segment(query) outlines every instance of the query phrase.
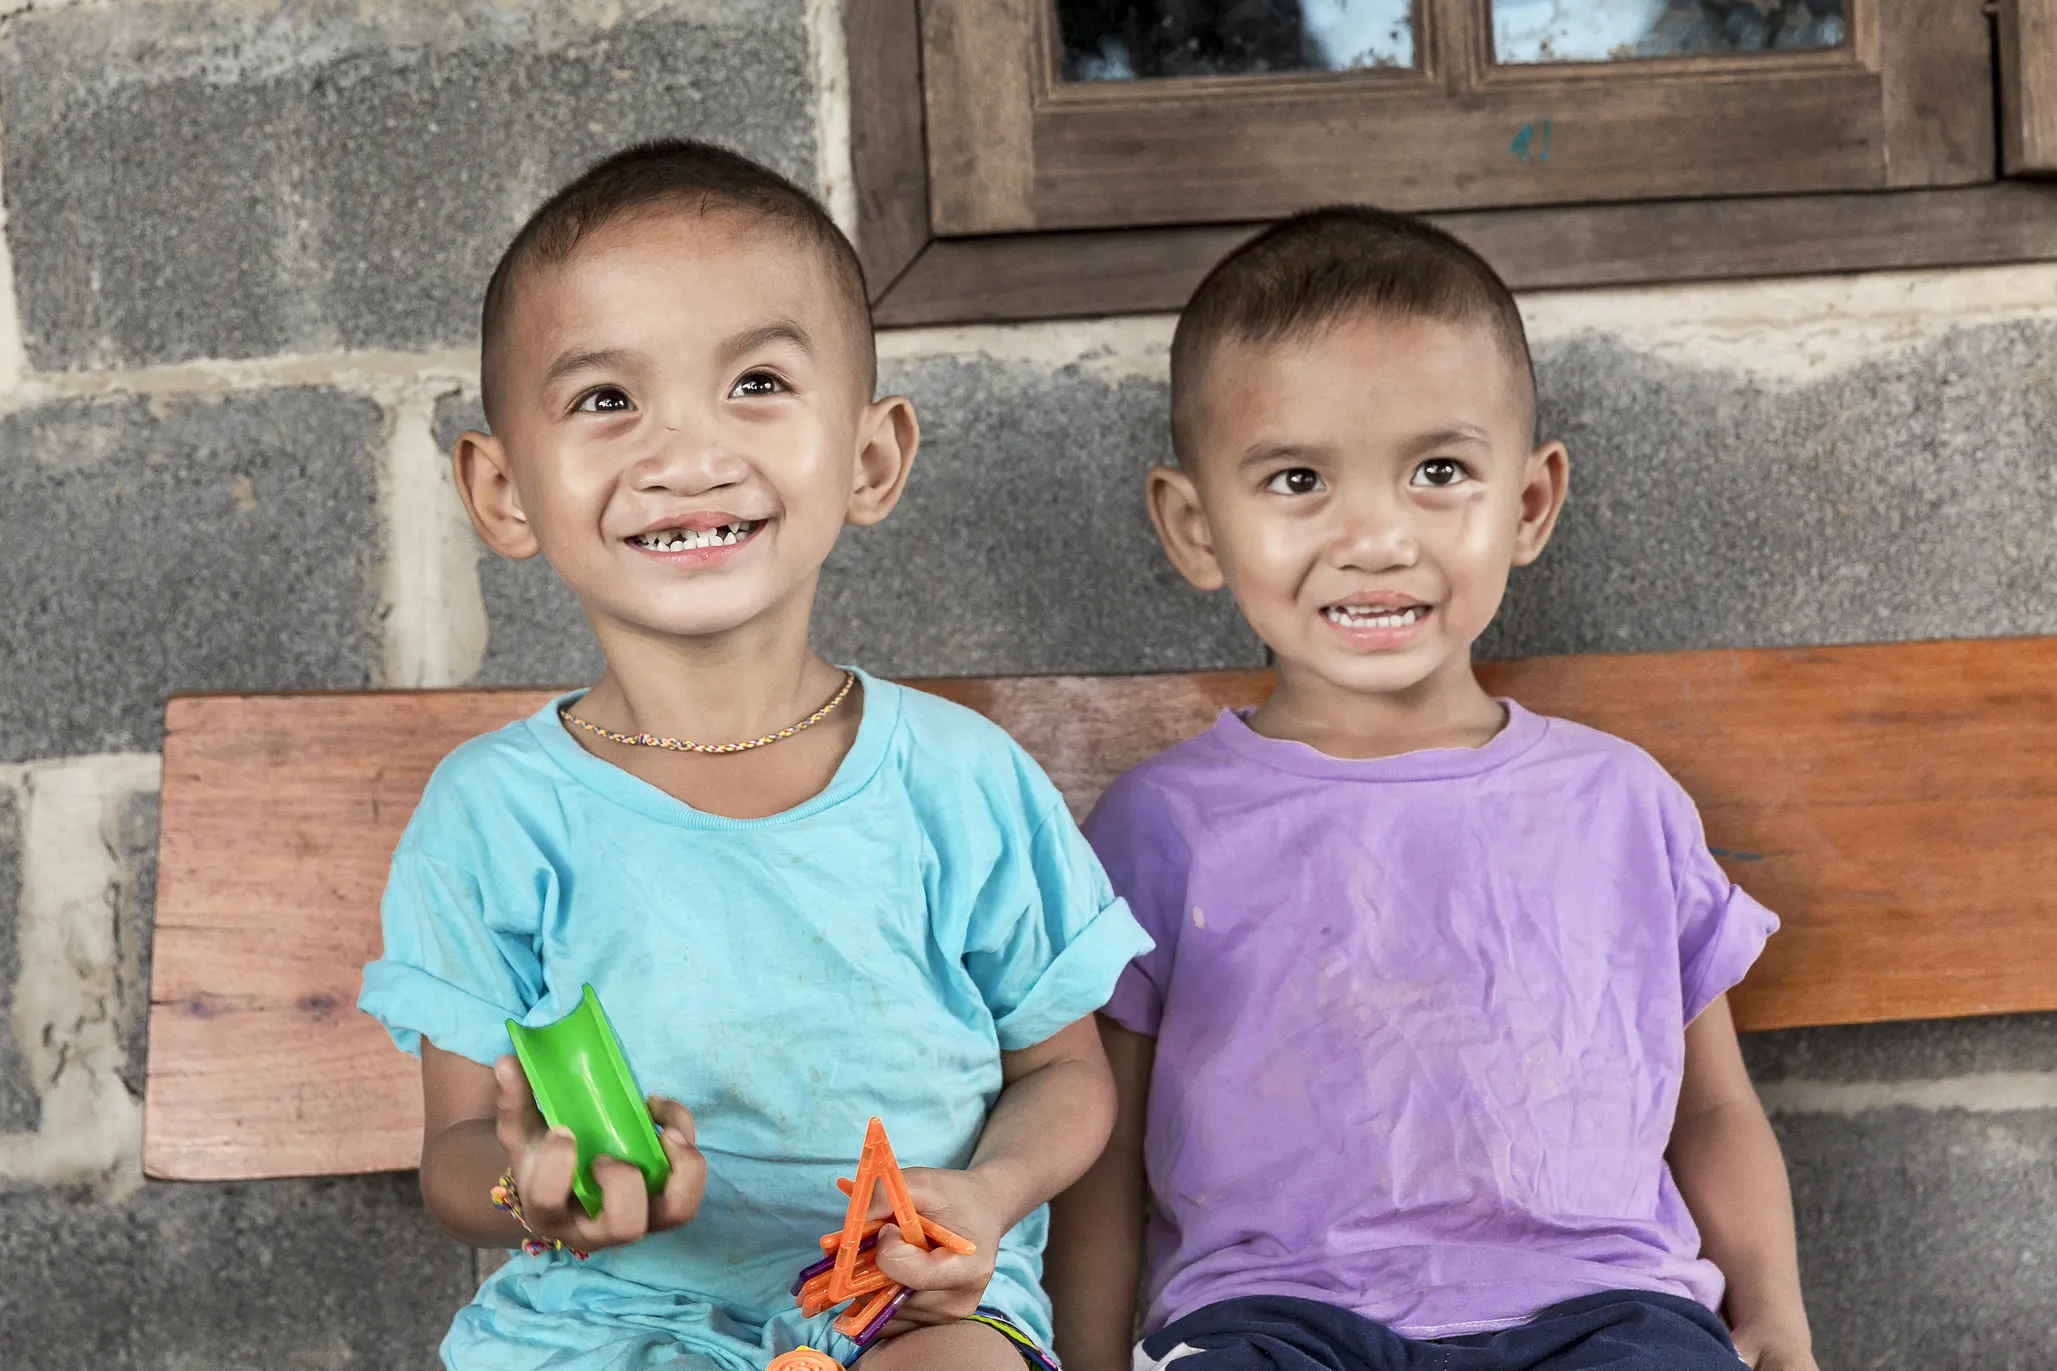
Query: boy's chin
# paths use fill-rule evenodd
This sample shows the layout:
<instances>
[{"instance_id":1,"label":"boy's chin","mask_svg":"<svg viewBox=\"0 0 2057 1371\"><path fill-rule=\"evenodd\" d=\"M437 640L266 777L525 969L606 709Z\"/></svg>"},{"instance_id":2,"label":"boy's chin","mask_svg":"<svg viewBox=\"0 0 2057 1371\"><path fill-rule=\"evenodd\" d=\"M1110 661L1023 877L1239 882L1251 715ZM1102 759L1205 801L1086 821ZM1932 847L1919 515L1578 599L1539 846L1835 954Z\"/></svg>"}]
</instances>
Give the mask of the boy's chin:
<instances>
[{"instance_id":1,"label":"boy's chin","mask_svg":"<svg viewBox=\"0 0 2057 1371\"><path fill-rule=\"evenodd\" d=\"M1366 696L1401 696L1429 688L1448 673L1453 656L1462 658L1468 666L1469 654L1460 650L1454 653L1441 645L1420 645L1401 651L1377 653L1352 652L1332 647L1295 658L1276 653L1281 667L1316 676L1334 688Z\"/></svg>"},{"instance_id":2,"label":"boy's chin","mask_svg":"<svg viewBox=\"0 0 2057 1371\"><path fill-rule=\"evenodd\" d=\"M698 603L690 606L650 605L625 605L610 607L602 612L614 625L636 638L685 642L716 639L747 630L753 625L775 617L776 605L753 602L748 603L716 604ZM595 630L604 633L604 627L596 621Z\"/></svg>"}]
</instances>

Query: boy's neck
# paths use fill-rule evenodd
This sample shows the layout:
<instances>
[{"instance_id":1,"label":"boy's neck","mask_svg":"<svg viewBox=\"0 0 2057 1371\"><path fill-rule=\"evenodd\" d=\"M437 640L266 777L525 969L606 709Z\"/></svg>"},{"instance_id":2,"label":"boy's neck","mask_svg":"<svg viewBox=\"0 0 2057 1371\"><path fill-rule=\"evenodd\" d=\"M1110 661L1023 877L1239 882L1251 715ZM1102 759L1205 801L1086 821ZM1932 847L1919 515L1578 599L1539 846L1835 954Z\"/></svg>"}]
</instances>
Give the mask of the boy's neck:
<instances>
[{"instance_id":1,"label":"boy's neck","mask_svg":"<svg viewBox=\"0 0 2057 1371\"><path fill-rule=\"evenodd\" d=\"M1499 734L1507 722L1507 710L1478 684L1468 654L1453 659L1416 685L1397 692L1357 691L1283 661L1278 665L1275 691L1248 721L1253 730L1267 737L1304 743L1325 754L1346 759L1374 759L1430 749L1480 747Z\"/></svg>"},{"instance_id":2,"label":"boy's neck","mask_svg":"<svg viewBox=\"0 0 2057 1371\"><path fill-rule=\"evenodd\" d=\"M786 728L819 708L840 686L843 675L812 650L809 614L770 614L722 634L688 638L657 633L626 624L594 622L608 668L602 678L580 703L578 714L589 721L620 732L653 734L719 744L758 737Z\"/></svg>"}]
</instances>

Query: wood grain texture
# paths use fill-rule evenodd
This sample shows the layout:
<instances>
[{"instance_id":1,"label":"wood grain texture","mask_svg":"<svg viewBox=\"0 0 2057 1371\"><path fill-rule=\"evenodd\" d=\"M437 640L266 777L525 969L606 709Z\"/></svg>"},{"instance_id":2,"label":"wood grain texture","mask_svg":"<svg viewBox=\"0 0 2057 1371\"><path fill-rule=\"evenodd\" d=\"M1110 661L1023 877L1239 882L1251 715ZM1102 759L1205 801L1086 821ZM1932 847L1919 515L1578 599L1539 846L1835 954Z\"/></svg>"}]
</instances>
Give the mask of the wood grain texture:
<instances>
[{"instance_id":1,"label":"wood grain texture","mask_svg":"<svg viewBox=\"0 0 2057 1371\"><path fill-rule=\"evenodd\" d=\"M997 322L1174 311L1181 308L1206 272L1260 225L1211 225L933 240L896 286L875 304L877 323L886 327L968 322Z\"/></svg>"},{"instance_id":2,"label":"wood grain texture","mask_svg":"<svg viewBox=\"0 0 2057 1371\"><path fill-rule=\"evenodd\" d=\"M930 226L938 234L1016 231L1038 226L1032 191L1034 179L1033 114L1040 54L1039 0L922 0L923 88L927 125Z\"/></svg>"},{"instance_id":3,"label":"wood grain texture","mask_svg":"<svg viewBox=\"0 0 2057 1371\"><path fill-rule=\"evenodd\" d=\"M2057 187L2036 183L2004 183L1960 189L1543 207L1428 216L1472 244L1518 289L1621 285L2057 259ZM1015 235L935 241L877 308L879 322L890 327L1177 311L1213 264L1261 225L1238 224Z\"/></svg>"},{"instance_id":4,"label":"wood grain texture","mask_svg":"<svg viewBox=\"0 0 2057 1371\"><path fill-rule=\"evenodd\" d=\"M468 691L183 697L167 706L143 1150L146 1174L181 1179L333 1174L409 1168L418 1160L421 1114L417 1072L377 1025L355 1009L363 964L379 955L377 904L394 847L434 766L458 743L535 711L549 693Z\"/></svg>"},{"instance_id":5,"label":"wood grain texture","mask_svg":"<svg viewBox=\"0 0 2057 1371\"><path fill-rule=\"evenodd\" d=\"M2001 96L2001 133L2004 168L2009 175L2057 176L2057 0L1998 0L1997 10Z\"/></svg>"},{"instance_id":6,"label":"wood grain texture","mask_svg":"<svg viewBox=\"0 0 2057 1371\"><path fill-rule=\"evenodd\" d=\"M1637 73L1554 81L1498 81L1458 101L1413 81L1327 81L1236 86L1218 81L1192 93L1121 91L1127 100L1074 98L1039 105L1034 118L1032 224L1040 228L1100 228L1267 218L1342 199L1417 211L1568 202L1869 189L1886 181L1879 77L1858 67L1823 66L1802 71L1697 76ZM1021 226L983 221L949 231L991 233Z\"/></svg>"},{"instance_id":7,"label":"wood grain texture","mask_svg":"<svg viewBox=\"0 0 2057 1371\"><path fill-rule=\"evenodd\" d=\"M874 302L886 292L927 244L929 236L928 179L920 73L921 59L917 0L843 0L842 19L849 71L851 168L857 194L858 219L854 239Z\"/></svg>"},{"instance_id":8,"label":"wood grain texture","mask_svg":"<svg viewBox=\"0 0 2057 1371\"><path fill-rule=\"evenodd\" d=\"M1878 0L1874 21L1878 31L1888 185L1928 187L1982 183L1995 179L1996 141L1993 114L1993 37L1983 0Z\"/></svg>"},{"instance_id":9,"label":"wood grain texture","mask_svg":"<svg viewBox=\"0 0 2057 1371\"><path fill-rule=\"evenodd\" d=\"M1631 739L1654 753L1700 802L1711 843L1733 875L1786 920L1734 1002L1744 1028L2057 1009L2057 638L1836 648L1553 658L1482 666L1488 688ZM416 1068L355 1005L362 965L379 952L377 909L390 853L434 764L460 741L538 709L548 692L445 691L179 698L168 709L144 1163L151 1176L205 1180L410 1168L418 1158L420 1111ZM1220 708L1258 703L1270 687L1268 673L1251 671L1176 676L946 680L914 683L994 716L1039 758L1079 812L1125 767L1206 726Z\"/></svg>"}]
</instances>

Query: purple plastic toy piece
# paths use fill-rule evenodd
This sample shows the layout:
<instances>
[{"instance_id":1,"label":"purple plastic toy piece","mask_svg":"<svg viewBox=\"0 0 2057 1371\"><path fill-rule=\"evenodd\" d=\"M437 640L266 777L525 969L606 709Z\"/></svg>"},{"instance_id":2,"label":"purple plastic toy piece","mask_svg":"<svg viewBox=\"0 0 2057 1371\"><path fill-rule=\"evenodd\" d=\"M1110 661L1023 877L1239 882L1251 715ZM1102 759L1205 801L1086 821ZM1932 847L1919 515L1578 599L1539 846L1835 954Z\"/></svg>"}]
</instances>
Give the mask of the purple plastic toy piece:
<instances>
[{"instance_id":1,"label":"purple plastic toy piece","mask_svg":"<svg viewBox=\"0 0 2057 1371\"><path fill-rule=\"evenodd\" d=\"M913 1293L911 1288L903 1286L876 1318L853 1340L859 1347L867 1347L875 1340Z\"/></svg>"}]
</instances>

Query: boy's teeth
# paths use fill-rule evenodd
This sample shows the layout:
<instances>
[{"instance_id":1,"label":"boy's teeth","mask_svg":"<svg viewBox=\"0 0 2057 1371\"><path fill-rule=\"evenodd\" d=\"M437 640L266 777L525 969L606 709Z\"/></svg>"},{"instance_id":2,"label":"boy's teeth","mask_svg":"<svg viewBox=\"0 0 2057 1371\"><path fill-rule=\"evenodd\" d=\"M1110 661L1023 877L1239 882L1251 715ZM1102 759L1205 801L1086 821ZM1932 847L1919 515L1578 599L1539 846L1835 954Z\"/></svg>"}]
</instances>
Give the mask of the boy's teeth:
<instances>
[{"instance_id":1,"label":"boy's teeth","mask_svg":"<svg viewBox=\"0 0 2057 1371\"><path fill-rule=\"evenodd\" d=\"M1367 608L1347 606L1331 606L1324 612L1332 621L1346 627L1401 628L1414 623L1427 612L1426 607L1414 606L1404 610L1381 613Z\"/></svg>"},{"instance_id":2,"label":"boy's teeth","mask_svg":"<svg viewBox=\"0 0 2057 1371\"><path fill-rule=\"evenodd\" d=\"M757 526L756 521L745 521L704 530L669 529L638 536L633 541L639 546L653 550L670 551L698 550L712 547L733 545L749 535Z\"/></svg>"}]
</instances>

